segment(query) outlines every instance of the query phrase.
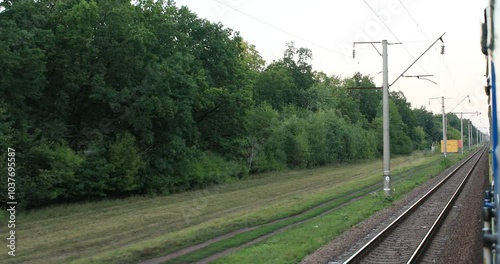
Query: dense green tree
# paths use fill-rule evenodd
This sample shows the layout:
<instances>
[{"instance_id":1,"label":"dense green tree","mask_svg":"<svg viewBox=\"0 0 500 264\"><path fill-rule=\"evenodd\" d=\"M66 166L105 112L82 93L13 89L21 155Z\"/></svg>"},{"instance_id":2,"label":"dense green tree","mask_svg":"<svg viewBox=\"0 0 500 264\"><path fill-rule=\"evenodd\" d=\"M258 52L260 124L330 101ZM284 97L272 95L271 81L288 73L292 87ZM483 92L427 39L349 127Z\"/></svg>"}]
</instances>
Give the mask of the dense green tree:
<instances>
[{"instance_id":1,"label":"dense green tree","mask_svg":"<svg viewBox=\"0 0 500 264\"><path fill-rule=\"evenodd\" d=\"M299 90L307 90L315 83L314 74L312 70L312 66L309 62L312 58L312 50L305 48L296 48L293 42L287 43L287 48L284 53L284 56L281 62L290 70L296 85Z\"/></svg>"},{"instance_id":2,"label":"dense green tree","mask_svg":"<svg viewBox=\"0 0 500 264\"><path fill-rule=\"evenodd\" d=\"M460 130L460 126L461 124L460 119L456 114L452 113L447 113L446 115L447 121L447 125L459 130Z\"/></svg>"},{"instance_id":3,"label":"dense green tree","mask_svg":"<svg viewBox=\"0 0 500 264\"><path fill-rule=\"evenodd\" d=\"M354 123L358 123L363 122L364 117L360 111L360 101L358 92L350 90L344 85L334 90L334 97L338 99L338 103L337 108L342 116L348 121Z\"/></svg>"},{"instance_id":4,"label":"dense green tree","mask_svg":"<svg viewBox=\"0 0 500 264\"><path fill-rule=\"evenodd\" d=\"M279 114L268 104L263 104L249 110L247 117L248 129L248 135L247 139L248 143L246 151L246 155L249 171L256 170L266 170L267 157L264 151L270 141L275 129L279 124L279 119L278 121Z\"/></svg>"},{"instance_id":5,"label":"dense green tree","mask_svg":"<svg viewBox=\"0 0 500 264\"><path fill-rule=\"evenodd\" d=\"M354 100L358 107L358 110L368 122L372 122L377 114L377 110L382 101L382 94L380 89L374 89L375 85L372 80L369 76L365 76L358 72L352 77L344 80L344 85L347 89L351 88L355 88L348 91L349 95Z\"/></svg>"},{"instance_id":6,"label":"dense green tree","mask_svg":"<svg viewBox=\"0 0 500 264\"><path fill-rule=\"evenodd\" d=\"M448 127L447 130L447 139L452 140L460 140L461 138L460 130L458 130L452 127Z\"/></svg>"},{"instance_id":7,"label":"dense green tree","mask_svg":"<svg viewBox=\"0 0 500 264\"><path fill-rule=\"evenodd\" d=\"M311 50L288 43L282 58L267 65L252 44L246 42L239 34L221 24L202 19L185 7L177 7L173 0L155 1L151 0L127 1L77 0L61 1L45 0L35 1L0 1L0 72L0 147L14 147L20 161L16 168L20 176L17 198L27 208L62 202L70 202L145 193L167 194L220 183L252 173L290 168L301 168L376 157L381 155L381 90L351 90L352 87L374 87L372 77L357 73L347 79L313 71ZM391 148L394 154L408 154L414 149L421 149L440 139L440 118L422 108L413 110L402 93L391 93ZM457 118L451 114L449 136L457 137Z\"/></svg>"},{"instance_id":8,"label":"dense green tree","mask_svg":"<svg viewBox=\"0 0 500 264\"><path fill-rule=\"evenodd\" d=\"M420 126L418 126L414 128L414 132L415 138L413 143L416 150L423 150L428 149L430 145L426 138L426 135L424 129Z\"/></svg>"},{"instance_id":9,"label":"dense green tree","mask_svg":"<svg viewBox=\"0 0 500 264\"><path fill-rule=\"evenodd\" d=\"M426 141L430 144L433 142L436 142L440 140L442 136L441 123L437 123L434 114L422 107L413 110L417 123L424 131L426 136ZM429 145L426 147L431 147Z\"/></svg>"},{"instance_id":10,"label":"dense green tree","mask_svg":"<svg viewBox=\"0 0 500 264\"><path fill-rule=\"evenodd\" d=\"M281 110L287 105L294 104L297 96L297 88L292 76L288 69L277 63L271 63L259 76L255 85L255 98L257 102L268 102L274 109Z\"/></svg>"},{"instance_id":11,"label":"dense green tree","mask_svg":"<svg viewBox=\"0 0 500 264\"><path fill-rule=\"evenodd\" d=\"M308 97L310 101L309 105L309 109L313 111L332 109L339 109L339 104L342 99L336 95L342 84L341 78L334 76L328 76L322 72L315 72L315 78L316 82L308 91Z\"/></svg>"},{"instance_id":12,"label":"dense green tree","mask_svg":"<svg viewBox=\"0 0 500 264\"><path fill-rule=\"evenodd\" d=\"M390 120L389 124L390 130L390 144L391 154L410 154L414 147L411 138L404 132L407 130L407 126L404 122L398 110L396 103L391 99L389 101L389 110ZM382 129L383 125L382 114L382 105L378 109L378 113L377 117L374 122L374 129L377 134L378 142L378 148L379 152L383 152Z\"/></svg>"},{"instance_id":13,"label":"dense green tree","mask_svg":"<svg viewBox=\"0 0 500 264\"><path fill-rule=\"evenodd\" d=\"M327 136L328 132L327 127L328 113L323 110L317 112L309 117L309 123L306 129L306 131L308 138L310 153L310 165L315 166L322 165L326 164L330 162L328 153Z\"/></svg>"},{"instance_id":14,"label":"dense green tree","mask_svg":"<svg viewBox=\"0 0 500 264\"><path fill-rule=\"evenodd\" d=\"M2 6L6 9L1 13L0 20L0 69L2 73L2 78L0 78L0 90L2 99L10 106L8 110L17 123L29 119L32 115L38 113L33 109L40 104L38 102L42 95L44 88L47 83L46 75L47 69L46 65L48 58L47 52L54 48L54 35L52 31L46 29L48 23L48 19L42 11L38 9L39 5L32 1L3 1Z\"/></svg>"},{"instance_id":15,"label":"dense green tree","mask_svg":"<svg viewBox=\"0 0 500 264\"><path fill-rule=\"evenodd\" d=\"M407 100L403 93L401 91L397 92L391 92L390 95L391 100L395 103L402 120L405 125L403 133L410 137L412 141L417 141L417 137L415 134L415 129L417 125L417 121L411 108L411 104Z\"/></svg>"},{"instance_id":16,"label":"dense green tree","mask_svg":"<svg viewBox=\"0 0 500 264\"><path fill-rule=\"evenodd\" d=\"M248 75L249 79L248 81L252 82L253 85L255 81L259 73L263 71L265 66L265 62L258 52L255 46L247 42L242 40L240 44L241 52L241 57L242 62L250 71Z\"/></svg>"},{"instance_id":17,"label":"dense green tree","mask_svg":"<svg viewBox=\"0 0 500 264\"><path fill-rule=\"evenodd\" d=\"M315 76L309 61L312 57L311 50L304 48L295 48L293 42L287 44L287 48L284 53L284 57L277 61L272 62L257 79L254 89L254 97L257 102L269 102L275 109L280 110L288 105L292 105L303 108L311 108L313 103L308 95L308 90L315 84Z\"/></svg>"}]
</instances>

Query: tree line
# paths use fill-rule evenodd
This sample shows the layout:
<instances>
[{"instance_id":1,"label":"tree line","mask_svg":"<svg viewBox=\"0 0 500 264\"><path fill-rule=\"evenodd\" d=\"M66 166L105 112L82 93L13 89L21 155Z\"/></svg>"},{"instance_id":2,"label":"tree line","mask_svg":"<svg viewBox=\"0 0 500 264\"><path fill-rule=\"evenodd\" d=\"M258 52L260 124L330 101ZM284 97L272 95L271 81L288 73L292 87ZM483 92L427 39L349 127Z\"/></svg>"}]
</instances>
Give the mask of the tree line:
<instances>
[{"instance_id":1,"label":"tree line","mask_svg":"<svg viewBox=\"0 0 500 264\"><path fill-rule=\"evenodd\" d=\"M17 198L24 208L34 208L54 203L71 202L137 194L169 194L225 182L261 172L308 167L380 157L382 152L381 90L352 90L348 87L375 87L371 77L357 73L351 77L330 76L313 70L311 63L312 51L288 43L282 58L266 64L253 45L246 42L238 33L220 24L202 19L185 7L177 7L174 1L72 0L12 0L0 2L0 144L5 151L7 147L16 148ZM441 118L422 108L414 110L401 92L390 92L391 150L393 154L408 154L415 150L427 149L441 138ZM449 115L449 139L458 137L455 115ZM3 150L1 168L5 172L7 155ZM6 173L2 173L0 177L6 183Z\"/></svg>"}]
</instances>

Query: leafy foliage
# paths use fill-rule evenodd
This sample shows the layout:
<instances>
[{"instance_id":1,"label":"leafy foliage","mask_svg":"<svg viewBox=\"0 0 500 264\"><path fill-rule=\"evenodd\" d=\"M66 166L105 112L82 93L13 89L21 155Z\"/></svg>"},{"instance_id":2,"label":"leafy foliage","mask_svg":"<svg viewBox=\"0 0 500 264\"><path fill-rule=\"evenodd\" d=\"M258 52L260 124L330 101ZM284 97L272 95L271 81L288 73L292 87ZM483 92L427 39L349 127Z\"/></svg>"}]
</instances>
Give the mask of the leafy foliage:
<instances>
[{"instance_id":1,"label":"leafy foliage","mask_svg":"<svg viewBox=\"0 0 500 264\"><path fill-rule=\"evenodd\" d=\"M311 50L288 43L282 58L267 65L254 46L230 29L198 17L186 7L177 7L173 1L103 1L87 0L53 1L49 0L33 1L1 1L0 24L0 95L0 147L14 147L18 154L17 172L19 176L17 198L27 209L53 203L70 202L136 194L167 194L222 183L253 173L291 168L301 168L373 158L381 155L381 92L377 90L350 90L349 87L375 87L372 78L358 73L348 79L313 71ZM440 123L436 116L424 109L412 109L402 93L391 93L391 149L394 154L406 154L416 149L424 149L440 139ZM449 116L449 137L456 137L459 130L456 116Z\"/></svg>"}]
</instances>

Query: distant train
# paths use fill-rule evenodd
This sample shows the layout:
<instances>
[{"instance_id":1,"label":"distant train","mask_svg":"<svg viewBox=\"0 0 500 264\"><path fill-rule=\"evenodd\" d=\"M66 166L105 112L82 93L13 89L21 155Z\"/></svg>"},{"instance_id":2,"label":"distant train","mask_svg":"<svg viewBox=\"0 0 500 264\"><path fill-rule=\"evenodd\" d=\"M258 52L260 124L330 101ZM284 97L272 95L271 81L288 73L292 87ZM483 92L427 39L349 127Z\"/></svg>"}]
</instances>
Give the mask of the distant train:
<instances>
[{"instance_id":1,"label":"distant train","mask_svg":"<svg viewBox=\"0 0 500 264\"><path fill-rule=\"evenodd\" d=\"M483 239L483 263L500 263L500 234L497 227L500 226L500 217L496 217L500 210L500 194L498 181L500 176L500 134L499 106L500 100L500 95L497 89L499 87L498 76L498 67L500 67L500 8L497 4L500 0L489 0L488 5L484 12L484 22L482 26L481 49L486 58L486 82L485 91L488 97L488 114L490 122L491 147L490 156L490 173L489 177L490 183L489 189L485 191L485 195L483 211L483 227L482 231Z\"/></svg>"}]
</instances>

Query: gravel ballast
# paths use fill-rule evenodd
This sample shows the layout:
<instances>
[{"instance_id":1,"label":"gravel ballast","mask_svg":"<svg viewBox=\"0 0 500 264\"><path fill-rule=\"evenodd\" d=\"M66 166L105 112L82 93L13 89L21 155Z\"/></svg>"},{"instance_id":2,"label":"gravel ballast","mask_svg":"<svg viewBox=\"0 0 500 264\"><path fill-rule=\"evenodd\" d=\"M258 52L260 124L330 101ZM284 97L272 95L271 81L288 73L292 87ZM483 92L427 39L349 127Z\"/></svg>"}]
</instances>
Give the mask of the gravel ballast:
<instances>
[{"instance_id":1,"label":"gravel ballast","mask_svg":"<svg viewBox=\"0 0 500 264\"><path fill-rule=\"evenodd\" d=\"M488 169L487 164L487 155L484 155L457 201L450 215L452 219L447 219L437 237L438 250L430 250L432 256L426 257L422 261L429 263L482 263L481 218L483 193L486 183ZM410 205L458 165L454 165L438 176L431 179L413 190L391 206L378 212L366 220L345 232L329 243L303 259L302 263L326 263L344 260L378 233Z\"/></svg>"}]
</instances>

